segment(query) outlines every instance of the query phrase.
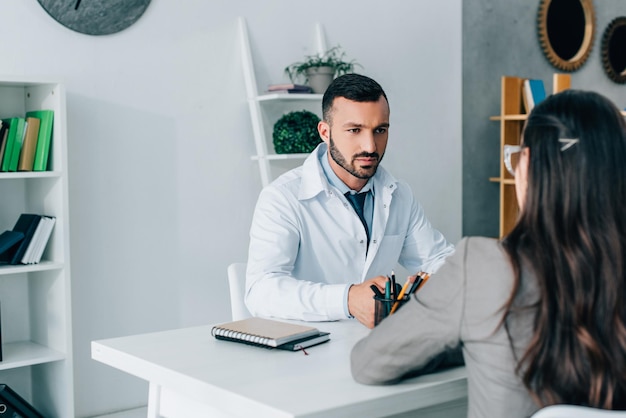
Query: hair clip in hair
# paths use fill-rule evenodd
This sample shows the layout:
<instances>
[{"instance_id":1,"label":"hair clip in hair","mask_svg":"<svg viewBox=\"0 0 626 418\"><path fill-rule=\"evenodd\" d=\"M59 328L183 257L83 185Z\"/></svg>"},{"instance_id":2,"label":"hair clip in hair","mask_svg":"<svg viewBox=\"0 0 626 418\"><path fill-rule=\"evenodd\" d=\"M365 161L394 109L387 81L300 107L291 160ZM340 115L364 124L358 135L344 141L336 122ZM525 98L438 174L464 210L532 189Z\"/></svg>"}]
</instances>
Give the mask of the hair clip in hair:
<instances>
[{"instance_id":1,"label":"hair clip in hair","mask_svg":"<svg viewBox=\"0 0 626 418\"><path fill-rule=\"evenodd\" d=\"M579 139L565 138L559 138L558 141L563 144L560 150L560 151L564 151L568 149L579 142Z\"/></svg>"}]
</instances>

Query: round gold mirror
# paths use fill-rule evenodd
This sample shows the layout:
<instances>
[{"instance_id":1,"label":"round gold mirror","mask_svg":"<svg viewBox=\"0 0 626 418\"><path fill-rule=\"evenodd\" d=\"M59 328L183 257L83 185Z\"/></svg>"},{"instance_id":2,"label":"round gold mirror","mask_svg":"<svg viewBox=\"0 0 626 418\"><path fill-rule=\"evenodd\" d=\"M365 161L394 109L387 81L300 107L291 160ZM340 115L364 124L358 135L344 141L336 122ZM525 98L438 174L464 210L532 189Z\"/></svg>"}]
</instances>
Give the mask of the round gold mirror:
<instances>
[{"instance_id":1,"label":"round gold mirror","mask_svg":"<svg viewBox=\"0 0 626 418\"><path fill-rule=\"evenodd\" d=\"M595 20L593 4L592 0L541 0L538 15L538 28L539 40L543 51L550 63L555 67L564 71L575 71L583 65L589 56L592 48L595 29Z\"/></svg>"},{"instance_id":2,"label":"round gold mirror","mask_svg":"<svg viewBox=\"0 0 626 418\"><path fill-rule=\"evenodd\" d=\"M607 27L603 35L601 50L603 66L606 73L610 79L617 83L621 84L626 83L626 17L617 17Z\"/></svg>"}]
</instances>

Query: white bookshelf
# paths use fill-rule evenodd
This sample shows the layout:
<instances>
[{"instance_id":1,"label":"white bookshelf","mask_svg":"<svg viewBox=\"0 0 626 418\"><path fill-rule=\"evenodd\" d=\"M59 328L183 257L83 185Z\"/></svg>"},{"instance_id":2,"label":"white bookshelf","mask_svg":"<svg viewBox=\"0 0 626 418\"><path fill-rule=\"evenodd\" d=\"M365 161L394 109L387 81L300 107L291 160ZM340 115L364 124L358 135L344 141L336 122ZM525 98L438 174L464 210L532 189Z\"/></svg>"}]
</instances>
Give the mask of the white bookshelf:
<instances>
[{"instance_id":1,"label":"white bookshelf","mask_svg":"<svg viewBox=\"0 0 626 418\"><path fill-rule=\"evenodd\" d=\"M291 94L259 93L266 90L266 85L261 90L257 84L246 22L244 18L239 18L239 22L243 70L253 131L256 154L250 158L258 162L262 186L264 187L280 174L301 164L309 154L277 154L273 146L272 133L274 124L281 116L290 111L299 110L307 110L317 114L321 119L321 103L323 95L319 94ZM317 24L316 29L316 35L317 51L321 53L326 52L326 45L321 25Z\"/></svg>"},{"instance_id":2,"label":"white bookshelf","mask_svg":"<svg viewBox=\"0 0 626 418\"><path fill-rule=\"evenodd\" d=\"M74 412L69 241L66 113L65 92L63 84L42 80L28 80L0 77L0 118L23 117L28 110L54 109L53 135L47 172L0 172L0 232L12 229L21 213L37 213L56 217L55 225L41 262L33 265L0 265L0 291L1 327L3 359L0 363L0 382L8 385L46 417L55 418L74 417Z\"/></svg>"}]
</instances>

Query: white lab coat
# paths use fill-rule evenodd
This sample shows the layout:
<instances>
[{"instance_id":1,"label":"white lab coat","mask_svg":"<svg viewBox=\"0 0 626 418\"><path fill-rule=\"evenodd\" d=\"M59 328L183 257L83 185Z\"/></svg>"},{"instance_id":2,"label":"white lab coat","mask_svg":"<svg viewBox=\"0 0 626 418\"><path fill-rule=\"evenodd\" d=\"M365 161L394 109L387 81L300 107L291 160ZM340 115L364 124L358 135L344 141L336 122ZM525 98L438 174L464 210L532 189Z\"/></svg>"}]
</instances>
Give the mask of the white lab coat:
<instances>
[{"instance_id":1,"label":"white lab coat","mask_svg":"<svg viewBox=\"0 0 626 418\"><path fill-rule=\"evenodd\" d=\"M398 262L410 272L434 272L455 248L428 221L420 204L416 201L410 188L406 183L398 181L380 165L373 179L375 194L370 244L367 251L365 231L357 215L344 196L334 187L329 184L323 172L319 158L327 152L327 144L321 143L301 166L286 173L262 190L256 206L251 226L245 302L252 315L311 321L339 320L347 317L344 307L348 287L379 275L389 275Z\"/></svg>"}]
</instances>

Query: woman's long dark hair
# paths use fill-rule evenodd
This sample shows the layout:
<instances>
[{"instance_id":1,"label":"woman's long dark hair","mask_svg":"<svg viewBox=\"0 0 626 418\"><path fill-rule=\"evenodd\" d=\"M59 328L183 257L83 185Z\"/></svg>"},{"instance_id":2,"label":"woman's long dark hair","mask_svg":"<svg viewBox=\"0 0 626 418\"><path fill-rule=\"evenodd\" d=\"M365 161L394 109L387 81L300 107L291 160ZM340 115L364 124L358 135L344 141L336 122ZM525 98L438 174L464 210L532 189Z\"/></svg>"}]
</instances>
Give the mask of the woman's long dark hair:
<instances>
[{"instance_id":1,"label":"woman's long dark hair","mask_svg":"<svg viewBox=\"0 0 626 418\"><path fill-rule=\"evenodd\" d=\"M506 306L505 317L517 311L516 297L520 292L521 280L532 277L537 282L538 298L534 308L534 329L529 346L519 360L517 370L527 388L541 406L561 403L585 405L607 409L626 409L626 124L618 109L607 99L597 93L569 90L549 97L535 107L528 119L523 134L523 146L529 149L528 185L525 202L516 225L502 243L512 262L515 273L514 290ZM523 269L531 274L521 275Z\"/></svg>"}]
</instances>

